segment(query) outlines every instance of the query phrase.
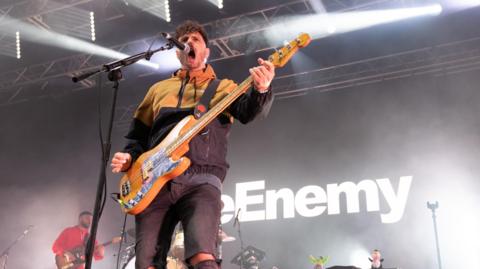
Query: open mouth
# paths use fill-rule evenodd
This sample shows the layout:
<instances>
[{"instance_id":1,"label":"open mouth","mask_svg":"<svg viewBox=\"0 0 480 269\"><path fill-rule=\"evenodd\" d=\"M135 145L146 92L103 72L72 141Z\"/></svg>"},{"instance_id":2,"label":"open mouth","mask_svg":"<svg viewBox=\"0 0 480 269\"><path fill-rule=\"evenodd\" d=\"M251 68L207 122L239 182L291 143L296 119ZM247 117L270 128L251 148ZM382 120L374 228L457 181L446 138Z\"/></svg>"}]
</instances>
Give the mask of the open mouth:
<instances>
[{"instance_id":1,"label":"open mouth","mask_svg":"<svg viewBox=\"0 0 480 269\"><path fill-rule=\"evenodd\" d=\"M195 55L195 50L193 49L191 49L188 54L188 57L192 59L195 59L196 53Z\"/></svg>"}]
</instances>

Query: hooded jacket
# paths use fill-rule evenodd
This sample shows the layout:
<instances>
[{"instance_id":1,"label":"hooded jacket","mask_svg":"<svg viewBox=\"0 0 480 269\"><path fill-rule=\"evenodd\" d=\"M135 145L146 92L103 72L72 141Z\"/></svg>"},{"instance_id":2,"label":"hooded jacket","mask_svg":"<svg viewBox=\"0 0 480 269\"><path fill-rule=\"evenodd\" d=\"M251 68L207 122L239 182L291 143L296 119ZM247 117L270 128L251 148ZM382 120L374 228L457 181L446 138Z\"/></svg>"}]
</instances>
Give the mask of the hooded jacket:
<instances>
[{"instance_id":1,"label":"hooded jacket","mask_svg":"<svg viewBox=\"0 0 480 269\"><path fill-rule=\"evenodd\" d=\"M185 117L193 114L195 105L199 102L200 98L210 82L216 78L213 68L208 64L203 70L193 71L180 70L174 73L171 78L158 82L150 87L144 99L136 109L129 133L125 136L128 140L124 150L132 156L132 161L136 160L142 153L158 145L175 126L180 121ZM219 177L222 183L229 167L226 158L228 143L228 137L231 125L235 119L245 124L251 121L265 109L269 107L274 98L271 90L263 93L250 89L231 104L229 108L220 115L189 142L190 151L185 155L191 160L191 165L184 173L209 173ZM214 106L238 85L231 80L224 79L220 82L215 94L211 100L210 107Z\"/></svg>"}]
</instances>

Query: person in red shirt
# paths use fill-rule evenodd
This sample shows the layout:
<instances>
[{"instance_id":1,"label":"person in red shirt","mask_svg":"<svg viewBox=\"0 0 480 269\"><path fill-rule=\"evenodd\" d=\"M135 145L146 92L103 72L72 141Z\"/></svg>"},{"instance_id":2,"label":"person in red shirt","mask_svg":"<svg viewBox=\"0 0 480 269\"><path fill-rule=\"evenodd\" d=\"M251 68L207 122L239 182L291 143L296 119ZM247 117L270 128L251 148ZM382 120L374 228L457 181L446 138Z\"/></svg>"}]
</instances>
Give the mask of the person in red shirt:
<instances>
[{"instance_id":1,"label":"person in red shirt","mask_svg":"<svg viewBox=\"0 0 480 269\"><path fill-rule=\"evenodd\" d=\"M59 268L67 269L83 269L84 266L82 261L84 257L84 251L87 240L88 240L89 232L92 220L92 212L84 211L79 214L77 225L64 229L56 239L52 247L52 251L54 252L58 269ZM102 260L104 256L104 245L98 245L98 242L95 242L94 260ZM75 254L77 248L79 253Z\"/></svg>"}]
</instances>

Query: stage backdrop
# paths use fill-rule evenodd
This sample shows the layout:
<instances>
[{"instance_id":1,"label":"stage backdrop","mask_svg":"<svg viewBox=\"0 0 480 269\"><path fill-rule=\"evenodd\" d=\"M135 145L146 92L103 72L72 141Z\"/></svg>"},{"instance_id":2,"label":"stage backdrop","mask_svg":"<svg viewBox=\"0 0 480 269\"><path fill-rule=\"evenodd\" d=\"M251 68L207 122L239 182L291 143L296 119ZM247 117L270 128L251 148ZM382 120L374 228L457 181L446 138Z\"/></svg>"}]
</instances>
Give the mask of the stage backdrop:
<instances>
[{"instance_id":1,"label":"stage backdrop","mask_svg":"<svg viewBox=\"0 0 480 269\"><path fill-rule=\"evenodd\" d=\"M366 268L370 249L380 249L384 255L386 267L417 268L436 268L436 254L431 211L426 206L427 201L439 201L438 222L440 245L445 268L477 268L480 263L479 202L480 108L479 73L474 71L469 74L396 80L328 92L312 92L300 97L275 100L269 115L246 126L237 123L231 132L229 151L230 170L224 185L223 227L228 234L237 237L237 241L224 244L224 268L239 268L228 263L240 249L237 229L233 227L233 215L240 209L240 220L244 246L251 245L267 253L262 269L276 267L282 269L312 268L308 261L308 255L330 256L329 265L357 265ZM53 256L50 249L54 239L63 228L76 223L77 215L81 210L92 208L98 170L99 151L96 124L96 89L54 98L48 98L1 108L1 136L2 196L0 246L4 248L31 223L37 227L10 251L9 268L53 268ZM120 232L123 217L116 204L109 199L100 225L99 240L106 241ZM121 93L123 104L139 102L148 85L161 77L151 77L143 80L131 80L124 83ZM115 246L107 248L107 258L95 264L95 268L114 268ZM121 149L125 129L115 128L113 150ZM117 191L118 176L109 174L109 192ZM104 90L104 105L108 104L106 97L109 91ZM127 226L133 228L133 220L130 216Z\"/></svg>"}]
</instances>

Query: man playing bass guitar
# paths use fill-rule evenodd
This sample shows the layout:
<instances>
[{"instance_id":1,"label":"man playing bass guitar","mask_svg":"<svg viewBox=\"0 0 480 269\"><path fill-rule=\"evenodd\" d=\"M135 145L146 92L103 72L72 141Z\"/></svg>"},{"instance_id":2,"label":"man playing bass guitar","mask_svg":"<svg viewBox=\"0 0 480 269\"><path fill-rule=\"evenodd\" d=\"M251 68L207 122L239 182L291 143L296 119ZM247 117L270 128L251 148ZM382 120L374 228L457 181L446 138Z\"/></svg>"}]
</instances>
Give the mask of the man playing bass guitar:
<instances>
[{"instance_id":1,"label":"man playing bass guitar","mask_svg":"<svg viewBox=\"0 0 480 269\"><path fill-rule=\"evenodd\" d=\"M189 150L185 155L192 163L184 173L168 181L151 202L143 211L135 215L136 229L136 269L159 269L164 268L173 230L177 223L181 222L184 230L186 263L196 269L217 269L215 254L221 208L221 186L229 166L226 160L228 136L234 118L244 124L250 122L267 107L271 104L273 95L270 89L270 84L274 77L274 66L269 61L258 59L259 66L249 69L252 80L248 90L231 104L216 119L212 121L189 142ZM187 116L195 114L198 107L201 112L213 107L224 97L235 89L237 85L231 80L226 79L218 80L212 66L206 63L209 53L207 33L198 22L187 21L176 28L175 38L189 46L189 53L177 50L177 55L182 67L171 78L158 82L151 87L135 113L131 128L126 136L128 143L122 152L115 153L111 164L113 172L126 172L139 156L159 144L178 122ZM203 95L210 91L209 84L214 93L207 100L206 106L200 107Z\"/></svg>"}]
</instances>

